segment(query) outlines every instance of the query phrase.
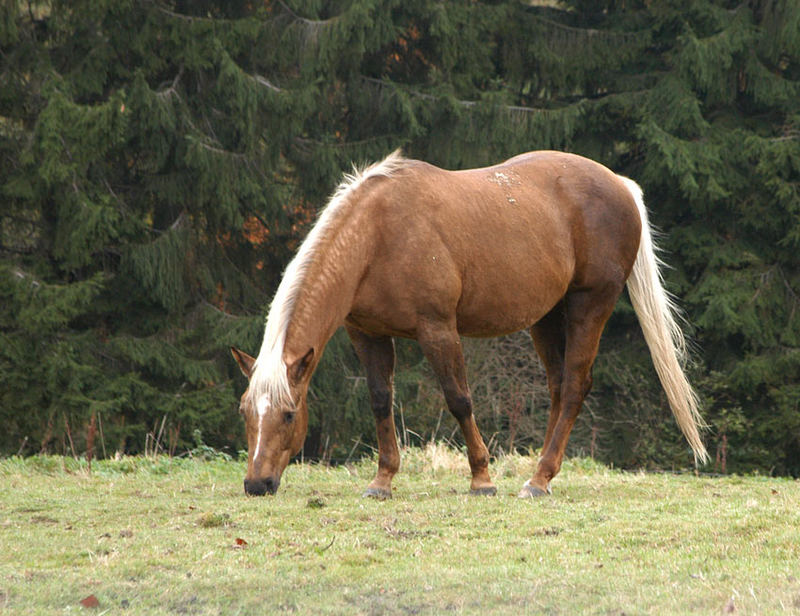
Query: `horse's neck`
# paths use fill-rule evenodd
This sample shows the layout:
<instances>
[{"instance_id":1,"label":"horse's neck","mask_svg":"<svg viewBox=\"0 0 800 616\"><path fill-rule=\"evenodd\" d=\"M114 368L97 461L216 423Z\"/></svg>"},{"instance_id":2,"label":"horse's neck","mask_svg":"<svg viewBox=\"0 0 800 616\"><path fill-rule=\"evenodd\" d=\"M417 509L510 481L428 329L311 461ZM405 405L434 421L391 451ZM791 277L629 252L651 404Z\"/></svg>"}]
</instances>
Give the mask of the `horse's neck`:
<instances>
[{"instance_id":1,"label":"horse's neck","mask_svg":"<svg viewBox=\"0 0 800 616\"><path fill-rule=\"evenodd\" d=\"M351 308L358 284L366 268L370 237L364 226L354 219L348 219L320 245L307 271L296 298L291 320L287 329L283 355L288 363L304 355L311 347L319 354L332 335L343 322Z\"/></svg>"}]
</instances>

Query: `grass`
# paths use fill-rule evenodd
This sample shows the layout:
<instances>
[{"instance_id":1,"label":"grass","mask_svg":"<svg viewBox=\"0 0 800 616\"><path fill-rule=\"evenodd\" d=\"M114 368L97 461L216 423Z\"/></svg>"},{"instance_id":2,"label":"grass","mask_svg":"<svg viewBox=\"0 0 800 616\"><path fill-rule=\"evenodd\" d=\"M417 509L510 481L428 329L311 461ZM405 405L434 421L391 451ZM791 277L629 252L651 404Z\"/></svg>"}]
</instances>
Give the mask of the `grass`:
<instances>
[{"instance_id":1,"label":"grass","mask_svg":"<svg viewBox=\"0 0 800 616\"><path fill-rule=\"evenodd\" d=\"M499 490L496 497L468 497L468 470L463 455L434 445L406 451L392 501L363 500L359 494L374 473L374 460L336 469L306 464L289 467L277 497L247 498L242 492L243 463L162 458L94 462L92 475L73 459L46 457L0 459L0 612L10 614L107 613L141 614L262 614L283 612L309 614L645 614L720 613L733 610L740 614L800 613L800 482L786 479L734 476L721 478L616 472L583 458L567 461L550 498L527 501L514 497L531 470L531 460L517 456L502 458L492 466ZM82 607L80 600L94 595L97 607Z\"/></svg>"}]
</instances>

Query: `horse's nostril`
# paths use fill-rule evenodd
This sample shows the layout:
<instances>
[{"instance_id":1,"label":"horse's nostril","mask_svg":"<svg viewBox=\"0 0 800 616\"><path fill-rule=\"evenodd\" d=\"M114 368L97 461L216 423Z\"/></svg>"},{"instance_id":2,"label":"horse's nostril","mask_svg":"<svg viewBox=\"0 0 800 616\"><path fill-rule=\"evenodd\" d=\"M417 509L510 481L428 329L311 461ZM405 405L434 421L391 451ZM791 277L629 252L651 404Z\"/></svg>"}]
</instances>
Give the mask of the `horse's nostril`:
<instances>
[{"instance_id":1,"label":"horse's nostril","mask_svg":"<svg viewBox=\"0 0 800 616\"><path fill-rule=\"evenodd\" d=\"M266 494L275 494L281 481L277 478L271 477L259 479L244 479L244 489L246 494L253 496L262 496Z\"/></svg>"},{"instance_id":2,"label":"horse's nostril","mask_svg":"<svg viewBox=\"0 0 800 616\"><path fill-rule=\"evenodd\" d=\"M265 482L261 480L247 480L247 478L244 482L244 489L246 494L253 496L262 496L267 492L267 488Z\"/></svg>"},{"instance_id":3,"label":"horse's nostril","mask_svg":"<svg viewBox=\"0 0 800 616\"><path fill-rule=\"evenodd\" d=\"M279 482L271 477L269 477L264 480L266 491L270 494L275 494L278 488L278 484Z\"/></svg>"}]
</instances>

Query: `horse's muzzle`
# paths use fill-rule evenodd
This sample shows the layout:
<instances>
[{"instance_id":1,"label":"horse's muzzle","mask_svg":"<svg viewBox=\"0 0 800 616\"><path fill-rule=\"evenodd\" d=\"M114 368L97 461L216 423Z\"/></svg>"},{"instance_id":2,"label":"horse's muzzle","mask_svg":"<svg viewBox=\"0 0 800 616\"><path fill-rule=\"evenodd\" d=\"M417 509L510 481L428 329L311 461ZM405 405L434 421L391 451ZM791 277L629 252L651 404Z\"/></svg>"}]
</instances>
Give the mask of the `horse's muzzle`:
<instances>
[{"instance_id":1,"label":"horse's muzzle","mask_svg":"<svg viewBox=\"0 0 800 616\"><path fill-rule=\"evenodd\" d=\"M259 479L244 479L244 490L247 495L254 496L262 496L266 494L274 495L277 491L280 484L280 478L270 477Z\"/></svg>"}]
</instances>

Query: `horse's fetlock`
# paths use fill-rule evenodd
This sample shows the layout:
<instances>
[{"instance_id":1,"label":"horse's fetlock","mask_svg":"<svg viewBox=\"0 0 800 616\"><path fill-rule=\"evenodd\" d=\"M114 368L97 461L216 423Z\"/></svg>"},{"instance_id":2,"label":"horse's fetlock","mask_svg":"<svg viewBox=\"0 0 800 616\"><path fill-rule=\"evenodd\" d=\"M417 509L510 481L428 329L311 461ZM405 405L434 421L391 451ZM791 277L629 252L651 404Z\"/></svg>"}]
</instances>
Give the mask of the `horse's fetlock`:
<instances>
[{"instance_id":1,"label":"horse's fetlock","mask_svg":"<svg viewBox=\"0 0 800 616\"><path fill-rule=\"evenodd\" d=\"M487 451L486 453L482 453L475 456L468 456L470 468L474 470L487 469L489 465L489 455Z\"/></svg>"},{"instance_id":2,"label":"horse's fetlock","mask_svg":"<svg viewBox=\"0 0 800 616\"><path fill-rule=\"evenodd\" d=\"M387 472L392 475L396 474L399 469L400 463L399 457L385 454L380 454L378 462L380 470Z\"/></svg>"},{"instance_id":3,"label":"horse's fetlock","mask_svg":"<svg viewBox=\"0 0 800 616\"><path fill-rule=\"evenodd\" d=\"M535 476L543 479L546 484L555 477L558 473L560 469L560 465L557 465L553 463L545 462L540 462L536 472Z\"/></svg>"}]
</instances>

